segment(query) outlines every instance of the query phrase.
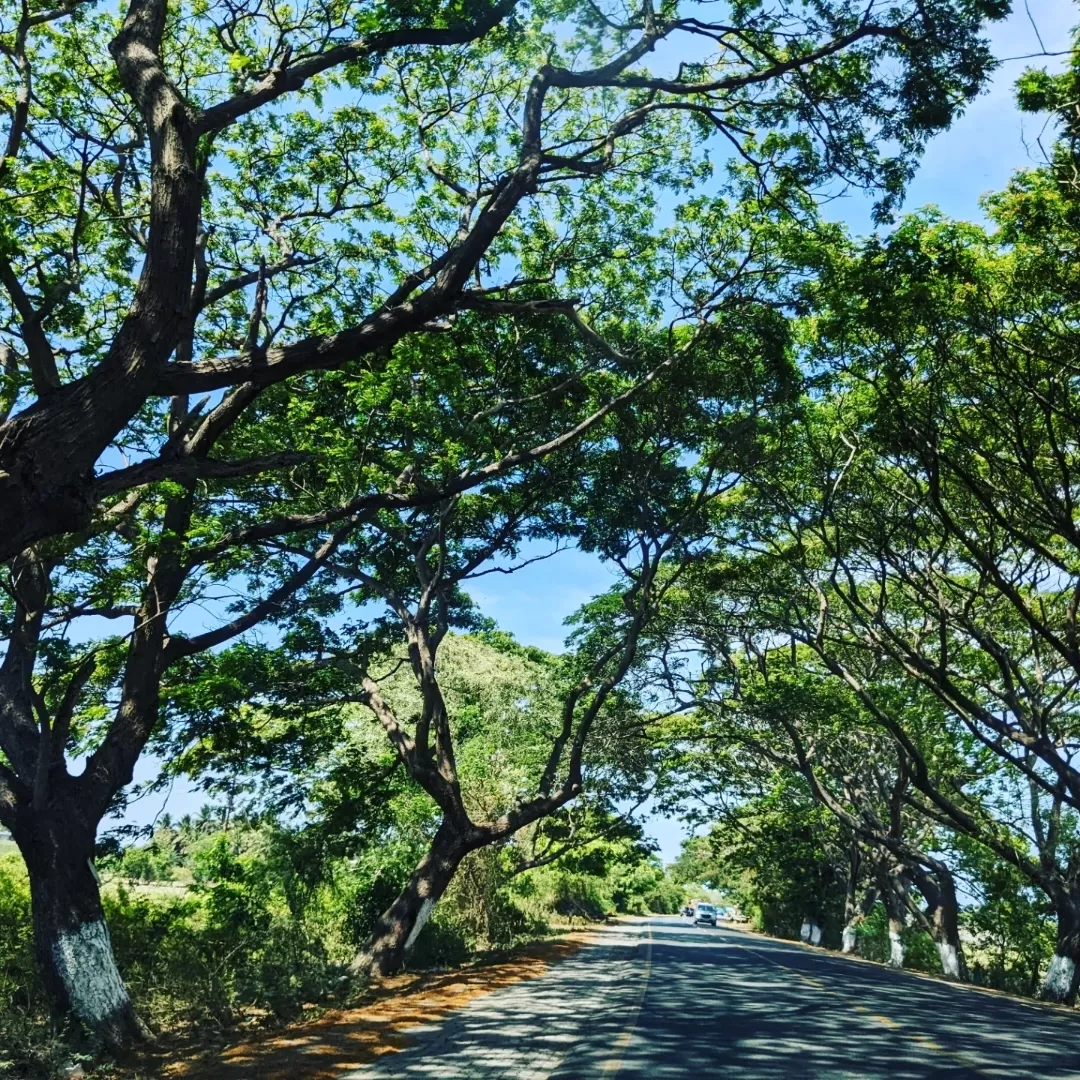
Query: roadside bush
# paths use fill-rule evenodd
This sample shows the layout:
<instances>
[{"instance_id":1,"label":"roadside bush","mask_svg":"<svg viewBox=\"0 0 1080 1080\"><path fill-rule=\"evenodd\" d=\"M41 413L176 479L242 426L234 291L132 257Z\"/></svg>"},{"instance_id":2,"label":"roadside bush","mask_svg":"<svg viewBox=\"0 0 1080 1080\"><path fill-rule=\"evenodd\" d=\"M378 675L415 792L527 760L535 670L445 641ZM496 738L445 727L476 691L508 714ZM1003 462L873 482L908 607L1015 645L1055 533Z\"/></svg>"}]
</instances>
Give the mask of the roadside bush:
<instances>
[{"instance_id":1,"label":"roadside bush","mask_svg":"<svg viewBox=\"0 0 1080 1080\"><path fill-rule=\"evenodd\" d=\"M0 856L0 1007L4 1016L17 1009L30 1013L41 1004L35 992L37 977L32 945L29 884L19 855Z\"/></svg>"},{"instance_id":2,"label":"roadside bush","mask_svg":"<svg viewBox=\"0 0 1080 1080\"><path fill-rule=\"evenodd\" d=\"M610 875L612 904L617 912L637 915L677 913L684 902L685 890L668 876L657 860L650 859L630 866L615 864Z\"/></svg>"},{"instance_id":3,"label":"roadside bush","mask_svg":"<svg viewBox=\"0 0 1080 1080\"><path fill-rule=\"evenodd\" d=\"M155 1030L195 1027L224 1028L244 1019L290 1020L310 1004L331 1001L351 987L346 968L378 918L403 887L422 852L422 830L392 834L350 856L320 857L299 834L251 821L233 821L228 829L195 828L186 821L159 827L149 843L102 857L103 903L117 962L141 1014ZM518 874L509 852L487 848L467 858L408 955L412 969L455 966L483 950L501 949L548 934L551 917L599 919L616 910L644 913L676 910L683 894L646 850L602 844L576 853L569 866L556 864ZM29 887L20 857L0 857L0 1077L52 1077L77 1058L63 1032L52 1031L32 950Z\"/></svg>"},{"instance_id":4,"label":"roadside bush","mask_svg":"<svg viewBox=\"0 0 1080 1080\"><path fill-rule=\"evenodd\" d=\"M604 894L598 881L584 875L576 874L560 874L555 878L552 908L556 913L565 917L578 917L593 920L603 919L609 910L610 900Z\"/></svg>"}]
</instances>

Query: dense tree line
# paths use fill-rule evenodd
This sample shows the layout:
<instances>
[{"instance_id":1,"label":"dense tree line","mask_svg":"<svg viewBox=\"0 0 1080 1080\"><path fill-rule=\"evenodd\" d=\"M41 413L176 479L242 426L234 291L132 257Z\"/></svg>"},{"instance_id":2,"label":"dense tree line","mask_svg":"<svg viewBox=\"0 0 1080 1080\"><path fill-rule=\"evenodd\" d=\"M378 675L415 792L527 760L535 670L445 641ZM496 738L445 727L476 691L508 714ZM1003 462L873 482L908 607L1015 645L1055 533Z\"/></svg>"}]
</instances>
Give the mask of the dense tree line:
<instances>
[{"instance_id":1,"label":"dense tree line","mask_svg":"<svg viewBox=\"0 0 1080 1080\"><path fill-rule=\"evenodd\" d=\"M744 502L716 523L721 542L694 568L668 636L683 650L698 649L696 664L665 667L671 690L700 709L686 765L706 794L719 792L726 807L714 848L733 873L741 865L738 839L749 828L771 828L788 868L743 865L765 897L802 905L798 917L813 924L829 906L851 949L856 926L879 904L887 917L894 964L903 963L902 931L917 926L936 943L945 975L967 978L957 877L969 897L969 941L986 964L989 937L1010 938L1011 962L1027 974L1020 982L1052 1001L1075 1001L1080 957L1076 695L1078 597L1076 514L1077 422L1076 194L1072 104L1076 70L1054 77L1030 72L1020 84L1021 102L1031 108L1061 107L1062 138L1046 166L1022 173L986 202L989 227L953 222L928 211L869 241L834 243L807 297L813 315L800 342L809 386L798 418L743 487ZM767 883L767 875L789 873L811 866L821 881L801 900L788 882ZM1046 928L1056 936L1053 950L1043 951ZM779 813L794 815L790 827L774 824ZM809 853L798 848L804 834L817 846ZM829 829L808 826L826 812Z\"/></svg>"}]
</instances>

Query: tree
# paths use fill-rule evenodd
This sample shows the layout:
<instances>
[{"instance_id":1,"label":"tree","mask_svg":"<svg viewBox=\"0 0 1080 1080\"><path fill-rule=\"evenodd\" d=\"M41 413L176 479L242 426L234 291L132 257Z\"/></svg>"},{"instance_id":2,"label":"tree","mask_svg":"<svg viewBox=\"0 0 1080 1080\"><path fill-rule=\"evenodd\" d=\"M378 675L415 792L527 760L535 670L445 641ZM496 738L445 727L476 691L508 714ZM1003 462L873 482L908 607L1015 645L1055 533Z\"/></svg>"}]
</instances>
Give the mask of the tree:
<instances>
[{"instance_id":1,"label":"tree","mask_svg":"<svg viewBox=\"0 0 1080 1080\"><path fill-rule=\"evenodd\" d=\"M843 910L846 851L838 825L815 802L796 777L775 775L771 782L734 804L714 825L708 839L715 858L725 873L727 890L735 895L743 912L757 911L762 929L769 933L821 943L824 936L835 936Z\"/></svg>"},{"instance_id":2,"label":"tree","mask_svg":"<svg viewBox=\"0 0 1080 1080\"><path fill-rule=\"evenodd\" d=\"M1044 981L1043 995L1061 1001L1074 996L1076 867L1072 845L1075 772L1072 762L1075 670L1068 658L1070 607L1069 544L1059 525L1039 516L1033 500L1069 499L1067 489L1041 483L1041 470L1060 468L1063 458L1036 450L1040 437L1051 447L1055 437L1034 413L1017 411L1021 398L1005 391L995 400L969 382L974 356L952 369L947 359L950 340L965 347L988 340L968 333L943 334L945 309L925 316L931 298L951 303L957 296L947 263L915 261L922 280L916 289L892 267L889 286L927 336L919 338L897 313L843 350L844 368L826 401L811 408L794 443L803 446L762 488L758 511L771 529L754 533L778 569L776 598L784 613L772 626L806 645L830 673L844 682L907 758L922 813L989 846L1048 896L1058 917L1058 948ZM973 743L1005 766L981 791L937 777L891 687L907 680L931 695ZM993 400L1005 406L999 427L985 422ZM886 367L880 371L857 361L863 348ZM852 277L836 307L850 315ZM893 366L917 355L918 367L904 376ZM903 230L896 241L906 261L913 251ZM1017 825L1018 776L1026 808ZM1016 486L999 487L1018 461ZM1026 366L1034 350L1017 346ZM836 349L827 318L820 327Z\"/></svg>"},{"instance_id":3,"label":"tree","mask_svg":"<svg viewBox=\"0 0 1080 1080\"><path fill-rule=\"evenodd\" d=\"M959 931L959 908L953 871L939 853L941 846L935 823L911 808L911 768L903 748L875 726L846 688L833 682L805 653L761 650L751 643L752 657L735 677L735 690L714 703L721 716L704 734L708 740L728 739L773 767L802 777L816 801L835 818L850 841L843 943L847 952L853 948L854 931L880 897L889 917L890 964L903 967L902 929L911 922L928 933L937 945L944 975L957 979L966 978L966 966ZM904 709L909 736L918 741L937 778L945 775L954 784L967 763L947 737L948 726L929 700L917 698ZM916 890L924 898L925 910L913 901Z\"/></svg>"},{"instance_id":4,"label":"tree","mask_svg":"<svg viewBox=\"0 0 1080 1080\"><path fill-rule=\"evenodd\" d=\"M419 435L430 440L421 459L447 490L465 491L484 483L490 491L512 474L581 437L650 380L630 384L602 366L557 403L525 393L526 407L489 410L449 430L435 426L434 414L456 395L471 398L470 376L482 380L498 370L526 392L532 380L549 389L548 343L524 363L508 366L499 341L474 344L466 326L452 336L459 362L421 388L414 385L415 356L393 367L393 377L328 380L308 402L326 421L341 416L337 439L328 447L324 422L295 423L298 414L280 415L265 398L262 412L244 416L247 389L228 395L203 418L175 407L170 417L177 430L190 422L184 449L198 459L219 440L250 448L286 429L298 463L286 484L263 485L260 481L159 481L125 504L115 528L94 529L80 544L31 549L15 561L3 614L8 640L0 681L4 689L5 817L28 865L34 906L35 945L46 985L59 1013L70 1009L112 1048L122 1047L142 1031L113 964L91 862L98 825L130 781L136 761L158 723L163 681L166 703L171 699L170 671L180 682L200 657L259 626L325 610L328 602L318 577L332 556L380 506L422 504L430 499L419 474L420 495L356 501L351 492L375 476L392 492L403 454L415 463ZM193 690L226 704L230 696L250 694L250 685L200 682ZM127 635L85 640L85 629L105 619L130 624ZM72 777L66 763L72 750L88 753L83 774ZM217 614L209 627L191 619L200 608ZM497 442L513 439L522 450L499 454ZM360 419L346 411L360 401L367 406ZM412 399L412 409L398 407L394 396ZM312 543L311 554L295 554L300 542ZM606 397L613 379L624 388Z\"/></svg>"},{"instance_id":5,"label":"tree","mask_svg":"<svg viewBox=\"0 0 1080 1080\"><path fill-rule=\"evenodd\" d=\"M837 357L836 407L817 439L816 462L821 524L810 527L825 604L856 639L891 656L910 678L924 685L974 737L1019 776L1030 832L1018 846L1038 853L1046 889L1057 913L1059 941L1043 987L1046 997L1071 1000L1076 991L1076 869L1070 838L1080 787L1075 761L1077 550L1075 527L1075 379L1067 359L1076 348L1076 282L1062 253L1076 244L1074 195L1056 167L1024 173L987 204L1000 230L994 235L932 217L911 219L886 243L872 243L827 276L822 294L829 314L820 324L819 355Z\"/></svg>"},{"instance_id":6,"label":"tree","mask_svg":"<svg viewBox=\"0 0 1080 1080\"><path fill-rule=\"evenodd\" d=\"M672 384L615 419L595 448L560 457L556 465L518 488L447 502L430 513L375 523L385 538L375 557L371 544L341 552L331 568L365 599L381 597L403 633L405 653L422 701L410 721L385 698L363 640L344 641L332 661L352 681L352 692L377 718L408 774L440 808L441 823L407 887L383 915L355 965L358 971L394 971L467 853L505 840L577 799L605 756L627 768L627 752L639 741L640 713L620 689L637 662L639 644L693 549L704 507L728 486L747 450L738 434L775 393L740 371L745 386L742 403L727 377L712 386L712 400L699 397L714 370L726 377L730 359L722 355L707 363L703 356L680 390L695 400L696 409L672 398ZM524 536L558 538L570 533L607 556L621 570L622 584L595 602L574 638L555 712L529 776L494 813L478 818L463 789L453 731L462 721L449 713L436 659L448 630L461 611L460 589L498 555L513 555ZM692 453L704 460L688 468L679 459ZM604 483L614 474L620 477L618 486Z\"/></svg>"}]
</instances>

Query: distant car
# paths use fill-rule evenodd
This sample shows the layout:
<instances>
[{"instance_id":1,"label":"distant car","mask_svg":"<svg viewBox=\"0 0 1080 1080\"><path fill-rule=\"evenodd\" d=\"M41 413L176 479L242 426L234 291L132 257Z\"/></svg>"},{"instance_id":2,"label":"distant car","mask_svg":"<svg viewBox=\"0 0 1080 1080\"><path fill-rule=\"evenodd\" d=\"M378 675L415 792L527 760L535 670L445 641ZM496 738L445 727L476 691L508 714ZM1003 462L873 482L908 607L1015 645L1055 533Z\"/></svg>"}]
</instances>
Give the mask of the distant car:
<instances>
[{"instance_id":1,"label":"distant car","mask_svg":"<svg viewBox=\"0 0 1080 1080\"><path fill-rule=\"evenodd\" d=\"M725 921L730 919L731 915L730 909L723 907L717 907L716 912L716 917L717 921Z\"/></svg>"},{"instance_id":2,"label":"distant car","mask_svg":"<svg viewBox=\"0 0 1080 1080\"><path fill-rule=\"evenodd\" d=\"M716 909L712 904L703 903L697 905L694 915L694 925L709 925L715 927L717 924L717 916Z\"/></svg>"},{"instance_id":3,"label":"distant car","mask_svg":"<svg viewBox=\"0 0 1080 1080\"><path fill-rule=\"evenodd\" d=\"M690 905L686 905L682 910L682 916L693 917L694 913L694 908Z\"/></svg>"}]
</instances>

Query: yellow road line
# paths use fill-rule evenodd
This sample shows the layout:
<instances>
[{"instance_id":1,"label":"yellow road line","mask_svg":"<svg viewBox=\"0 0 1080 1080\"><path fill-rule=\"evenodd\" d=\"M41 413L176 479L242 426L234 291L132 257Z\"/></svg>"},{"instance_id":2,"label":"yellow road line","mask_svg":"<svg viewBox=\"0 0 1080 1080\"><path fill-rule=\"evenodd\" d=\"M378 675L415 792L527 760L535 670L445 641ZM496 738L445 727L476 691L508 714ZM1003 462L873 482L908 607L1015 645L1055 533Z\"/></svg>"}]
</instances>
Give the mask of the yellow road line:
<instances>
[{"instance_id":1,"label":"yellow road line","mask_svg":"<svg viewBox=\"0 0 1080 1080\"><path fill-rule=\"evenodd\" d=\"M600 1069L604 1076L616 1077L623 1065L624 1057L633 1039L634 1031L643 1008L652 965L652 947L653 941L651 919L648 924L648 936L645 949L645 961L638 999L632 1010L630 1019L613 1044L613 1055L603 1062Z\"/></svg>"},{"instance_id":2,"label":"yellow road line","mask_svg":"<svg viewBox=\"0 0 1080 1080\"><path fill-rule=\"evenodd\" d=\"M894 1021L891 1018L879 1015L872 1015L869 1017L886 1027L895 1029L900 1026Z\"/></svg>"}]
</instances>

